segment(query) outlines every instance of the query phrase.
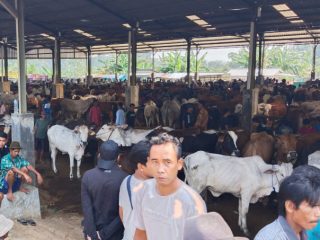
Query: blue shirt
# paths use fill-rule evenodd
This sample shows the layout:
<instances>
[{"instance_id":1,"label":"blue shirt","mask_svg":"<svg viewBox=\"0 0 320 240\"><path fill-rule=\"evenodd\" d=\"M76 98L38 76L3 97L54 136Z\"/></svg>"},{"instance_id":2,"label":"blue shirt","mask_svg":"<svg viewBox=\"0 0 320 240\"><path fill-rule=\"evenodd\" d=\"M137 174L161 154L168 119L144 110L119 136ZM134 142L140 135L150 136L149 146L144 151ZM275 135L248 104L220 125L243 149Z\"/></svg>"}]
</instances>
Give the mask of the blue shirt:
<instances>
[{"instance_id":1,"label":"blue shirt","mask_svg":"<svg viewBox=\"0 0 320 240\"><path fill-rule=\"evenodd\" d=\"M309 231L307 231L308 239L309 240L319 240L320 238L320 221L319 221L316 227Z\"/></svg>"},{"instance_id":2,"label":"blue shirt","mask_svg":"<svg viewBox=\"0 0 320 240\"><path fill-rule=\"evenodd\" d=\"M114 124L119 125L124 125L125 123L125 113L123 109L118 109L116 113L116 123Z\"/></svg>"}]
</instances>

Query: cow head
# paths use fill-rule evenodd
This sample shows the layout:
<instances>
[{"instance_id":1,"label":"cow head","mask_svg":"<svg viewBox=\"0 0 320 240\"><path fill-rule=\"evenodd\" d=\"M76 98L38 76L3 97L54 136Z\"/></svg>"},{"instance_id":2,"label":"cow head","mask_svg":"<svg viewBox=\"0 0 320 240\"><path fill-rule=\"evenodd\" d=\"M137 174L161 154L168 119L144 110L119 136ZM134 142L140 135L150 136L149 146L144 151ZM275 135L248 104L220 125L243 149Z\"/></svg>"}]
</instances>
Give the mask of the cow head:
<instances>
[{"instance_id":1,"label":"cow head","mask_svg":"<svg viewBox=\"0 0 320 240\"><path fill-rule=\"evenodd\" d=\"M74 130L75 133L79 134L80 139L82 144L85 145L86 145L88 137L89 130L87 126L85 125L79 125L81 126L76 126Z\"/></svg>"},{"instance_id":2,"label":"cow head","mask_svg":"<svg viewBox=\"0 0 320 240\"><path fill-rule=\"evenodd\" d=\"M115 126L104 124L96 134L96 138L100 139L103 141L112 140L116 142L119 146L128 146L128 144L124 134L124 130Z\"/></svg>"},{"instance_id":3,"label":"cow head","mask_svg":"<svg viewBox=\"0 0 320 240\"><path fill-rule=\"evenodd\" d=\"M207 180L207 177L203 171L207 169L202 167L207 165L205 163L208 159L202 155L207 153L200 151L197 152L189 155L184 158L184 167L185 179L190 186L197 192L200 194L206 187ZM198 173L201 172L201 174Z\"/></svg>"},{"instance_id":4,"label":"cow head","mask_svg":"<svg viewBox=\"0 0 320 240\"><path fill-rule=\"evenodd\" d=\"M297 141L296 137L292 134L288 134L284 135L276 136L275 141L275 151L276 149L275 158L277 163L283 163L281 162L289 163L289 162L294 164L297 159L298 155L296 151Z\"/></svg>"},{"instance_id":5,"label":"cow head","mask_svg":"<svg viewBox=\"0 0 320 240\"><path fill-rule=\"evenodd\" d=\"M236 156L240 156L240 152L237 147L236 143L238 138L234 131L226 131L224 132L218 133L218 140L216 146L216 150L215 152L219 154Z\"/></svg>"}]
</instances>

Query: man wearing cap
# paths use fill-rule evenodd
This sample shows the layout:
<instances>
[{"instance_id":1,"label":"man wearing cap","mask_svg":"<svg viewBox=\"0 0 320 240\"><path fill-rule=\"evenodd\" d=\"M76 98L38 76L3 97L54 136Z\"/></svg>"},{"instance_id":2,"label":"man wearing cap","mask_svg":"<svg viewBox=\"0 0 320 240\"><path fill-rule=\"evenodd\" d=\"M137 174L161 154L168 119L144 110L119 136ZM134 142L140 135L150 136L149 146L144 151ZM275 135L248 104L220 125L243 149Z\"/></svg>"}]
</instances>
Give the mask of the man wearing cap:
<instances>
[{"instance_id":1,"label":"man wearing cap","mask_svg":"<svg viewBox=\"0 0 320 240\"><path fill-rule=\"evenodd\" d=\"M119 149L117 144L113 140L109 140L101 144L99 152L100 158L96 167L86 172L82 178L81 193L81 197L84 220L83 219L84 235L86 240L94 240L98 239L105 240L118 240L122 239L123 231L123 226L120 219L118 210L120 186L123 180L128 175L120 169L117 164L117 160L119 155Z\"/></svg>"},{"instance_id":2,"label":"man wearing cap","mask_svg":"<svg viewBox=\"0 0 320 240\"><path fill-rule=\"evenodd\" d=\"M28 175L29 171L33 172L36 176L38 184L42 184L43 179L40 173L26 160L19 155L21 148L19 142L13 141L10 145L9 149L10 153L6 155L2 158L1 164L0 185L0 190L3 194L7 194L7 199L12 202L14 199L13 193L19 190L26 193L29 191L21 186L21 182L24 181L27 183L32 183L32 178Z\"/></svg>"}]
</instances>

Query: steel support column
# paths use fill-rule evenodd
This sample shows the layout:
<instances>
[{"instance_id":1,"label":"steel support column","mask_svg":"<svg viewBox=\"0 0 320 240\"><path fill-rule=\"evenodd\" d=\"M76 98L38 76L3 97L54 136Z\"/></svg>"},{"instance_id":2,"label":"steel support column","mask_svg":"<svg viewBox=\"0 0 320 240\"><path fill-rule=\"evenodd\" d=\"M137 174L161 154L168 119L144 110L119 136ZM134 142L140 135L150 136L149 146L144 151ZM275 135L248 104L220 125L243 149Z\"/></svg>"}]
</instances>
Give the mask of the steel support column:
<instances>
[{"instance_id":1,"label":"steel support column","mask_svg":"<svg viewBox=\"0 0 320 240\"><path fill-rule=\"evenodd\" d=\"M61 51L61 47L60 32L55 38L54 53L55 57L54 58L54 69L55 67L54 74L55 72L54 79L54 83L56 84L61 82L61 54L60 49Z\"/></svg>"},{"instance_id":2,"label":"steel support column","mask_svg":"<svg viewBox=\"0 0 320 240\"><path fill-rule=\"evenodd\" d=\"M316 79L315 78L315 74L316 60L316 53L317 47L318 45L316 41L315 42L313 46L313 53L312 64L311 79L312 80Z\"/></svg>"},{"instance_id":3,"label":"steel support column","mask_svg":"<svg viewBox=\"0 0 320 240\"><path fill-rule=\"evenodd\" d=\"M25 113L27 112L26 91L26 84L25 63L25 53L24 32L24 0L15 0L15 4L18 15L18 18L14 19L16 20L16 35L17 41L18 63L19 69L18 76L19 82L18 80L19 100L19 113Z\"/></svg>"},{"instance_id":4,"label":"steel support column","mask_svg":"<svg viewBox=\"0 0 320 240\"><path fill-rule=\"evenodd\" d=\"M190 73L190 60L191 44L191 39L189 38L185 41L187 41L187 79L186 79L189 86L191 84Z\"/></svg>"},{"instance_id":5,"label":"steel support column","mask_svg":"<svg viewBox=\"0 0 320 240\"><path fill-rule=\"evenodd\" d=\"M115 54L115 81L118 82L118 51L116 51Z\"/></svg>"},{"instance_id":6,"label":"steel support column","mask_svg":"<svg viewBox=\"0 0 320 240\"><path fill-rule=\"evenodd\" d=\"M263 60L263 41L264 35L263 33L259 33L259 50L258 67L258 83L259 85L263 85L263 77L262 70L263 72L262 68L263 62L262 64Z\"/></svg>"},{"instance_id":7,"label":"steel support column","mask_svg":"<svg viewBox=\"0 0 320 240\"><path fill-rule=\"evenodd\" d=\"M129 31L128 34L128 71L127 82L127 86L131 86L131 31Z\"/></svg>"},{"instance_id":8,"label":"steel support column","mask_svg":"<svg viewBox=\"0 0 320 240\"><path fill-rule=\"evenodd\" d=\"M137 44L136 40L137 34L137 26L136 28L132 28L131 39L131 52L132 56L131 63L132 61L131 67L132 75L130 81L131 79L131 86L135 86L136 84L136 80L137 62Z\"/></svg>"},{"instance_id":9,"label":"steel support column","mask_svg":"<svg viewBox=\"0 0 320 240\"><path fill-rule=\"evenodd\" d=\"M51 48L52 54L52 74L51 78L52 76L52 81L54 81L55 73L55 53L54 48Z\"/></svg>"},{"instance_id":10,"label":"steel support column","mask_svg":"<svg viewBox=\"0 0 320 240\"><path fill-rule=\"evenodd\" d=\"M155 75L154 77L155 73L155 51L153 47L152 50L152 70L151 79L153 83L155 80Z\"/></svg>"},{"instance_id":11,"label":"steel support column","mask_svg":"<svg viewBox=\"0 0 320 240\"><path fill-rule=\"evenodd\" d=\"M256 21L252 21L250 24L250 40L249 53L249 57L248 72L246 89L248 90L252 90L255 86L255 78L256 60L256 44L257 38L256 25Z\"/></svg>"},{"instance_id":12,"label":"steel support column","mask_svg":"<svg viewBox=\"0 0 320 240\"><path fill-rule=\"evenodd\" d=\"M6 39L3 46L3 50L4 64L4 80L6 80L7 82L8 78L8 51L7 42L6 44L7 40Z\"/></svg>"},{"instance_id":13,"label":"steel support column","mask_svg":"<svg viewBox=\"0 0 320 240\"><path fill-rule=\"evenodd\" d=\"M245 91L243 93L243 108L242 123L242 127L246 130L251 131L252 122L252 118L253 114L255 114L258 101L258 93L259 93L258 89L255 89L255 80L256 58L257 24L258 19L261 14L261 9L262 8L258 7L254 16L250 24L250 40L249 53L248 70L247 83Z\"/></svg>"},{"instance_id":14,"label":"steel support column","mask_svg":"<svg viewBox=\"0 0 320 240\"><path fill-rule=\"evenodd\" d=\"M92 72L91 74L92 67L92 63L91 59L92 61L92 55L91 48L89 45L87 48L87 68L88 76L91 76Z\"/></svg>"},{"instance_id":15,"label":"steel support column","mask_svg":"<svg viewBox=\"0 0 320 240\"><path fill-rule=\"evenodd\" d=\"M196 47L196 56L194 57L196 57L195 61L196 59L195 74L195 81L199 80L198 79L198 58L200 51L198 44Z\"/></svg>"}]
</instances>

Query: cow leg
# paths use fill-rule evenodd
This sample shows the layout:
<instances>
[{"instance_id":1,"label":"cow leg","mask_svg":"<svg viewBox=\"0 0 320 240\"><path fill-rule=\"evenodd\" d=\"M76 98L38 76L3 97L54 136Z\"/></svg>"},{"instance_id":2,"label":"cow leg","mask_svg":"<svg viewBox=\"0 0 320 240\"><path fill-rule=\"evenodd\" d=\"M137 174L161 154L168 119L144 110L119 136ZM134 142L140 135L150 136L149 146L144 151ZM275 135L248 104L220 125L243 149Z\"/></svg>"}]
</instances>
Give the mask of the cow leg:
<instances>
[{"instance_id":1,"label":"cow leg","mask_svg":"<svg viewBox=\"0 0 320 240\"><path fill-rule=\"evenodd\" d=\"M50 146L51 152L52 166L52 170L53 168L54 173L57 173L56 164L56 158L57 150L54 146Z\"/></svg>"},{"instance_id":2,"label":"cow leg","mask_svg":"<svg viewBox=\"0 0 320 240\"><path fill-rule=\"evenodd\" d=\"M241 222L240 226L244 233L248 236L249 234L249 232L247 228L246 216L248 212L249 208L250 201L250 197L248 195L242 194L241 195L241 211L239 213L239 218L241 218Z\"/></svg>"},{"instance_id":3,"label":"cow leg","mask_svg":"<svg viewBox=\"0 0 320 240\"><path fill-rule=\"evenodd\" d=\"M241 214L241 209L242 203L241 196L239 197L238 210L238 226L241 226L241 215L240 212Z\"/></svg>"},{"instance_id":4,"label":"cow leg","mask_svg":"<svg viewBox=\"0 0 320 240\"><path fill-rule=\"evenodd\" d=\"M70 174L69 175L70 179L73 179L73 172L74 160L74 156L73 155L69 153L70 167Z\"/></svg>"},{"instance_id":5,"label":"cow leg","mask_svg":"<svg viewBox=\"0 0 320 240\"><path fill-rule=\"evenodd\" d=\"M81 159L79 160L77 160L77 178L80 179L81 177L80 171Z\"/></svg>"}]
</instances>

